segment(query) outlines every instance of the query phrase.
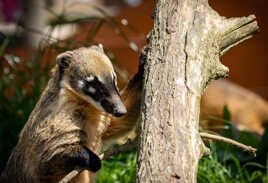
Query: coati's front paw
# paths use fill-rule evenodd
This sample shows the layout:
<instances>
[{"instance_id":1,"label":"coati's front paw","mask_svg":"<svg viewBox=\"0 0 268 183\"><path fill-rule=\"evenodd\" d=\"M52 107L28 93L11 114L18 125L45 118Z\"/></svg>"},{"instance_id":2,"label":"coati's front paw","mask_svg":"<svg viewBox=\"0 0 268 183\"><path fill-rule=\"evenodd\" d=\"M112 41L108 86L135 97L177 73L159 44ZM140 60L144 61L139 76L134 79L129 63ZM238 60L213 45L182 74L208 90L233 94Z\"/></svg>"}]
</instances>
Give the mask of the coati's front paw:
<instances>
[{"instance_id":1,"label":"coati's front paw","mask_svg":"<svg viewBox=\"0 0 268 183\"><path fill-rule=\"evenodd\" d=\"M101 161L99 157L93 152L84 146L78 145L74 146L69 146L64 152L60 153L58 153L52 157L49 161L43 162L41 162L40 170L40 174L44 176L48 176L59 175L68 173L77 167L80 167L87 170L94 172L98 171L101 167Z\"/></svg>"},{"instance_id":2,"label":"coati's front paw","mask_svg":"<svg viewBox=\"0 0 268 183\"><path fill-rule=\"evenodd\" d=\"M95 172L99 170L101 167L101 161L99 157L94 153L90 150L86 148L88 155L87 162L86 160L87 164L87 168L91 171Z\"/></svg>"}]
</instances>

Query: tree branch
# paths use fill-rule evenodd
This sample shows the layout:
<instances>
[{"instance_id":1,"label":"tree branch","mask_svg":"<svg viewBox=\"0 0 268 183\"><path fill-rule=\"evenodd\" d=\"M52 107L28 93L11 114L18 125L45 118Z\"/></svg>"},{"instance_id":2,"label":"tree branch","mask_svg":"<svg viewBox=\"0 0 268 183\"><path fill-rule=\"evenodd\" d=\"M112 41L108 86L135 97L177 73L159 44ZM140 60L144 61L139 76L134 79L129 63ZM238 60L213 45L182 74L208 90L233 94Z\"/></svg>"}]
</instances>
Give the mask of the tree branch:
<instances>
[{"instance_id":1,"label":"tree branch","mask_svg":"<svg viewBox=\"0 0 268 183\"><path fill-rule=\"evenodd\" d=\"M80 168L78 167L73 170L68 174L61 180L60 179L59 183L67 183L73 179L75 177L81 172L85 169L84 168Z\"/></svg>"},{"instance_id":2,"label":"tree branch","mask_svg":"<svg viewBox=\"0 0 268 183\"><path fill-rule=\"evenodd\" d=\"M214 140L223 142L229 144L231 144L244 150L249 152L250 153L255 157L256 157L256 151L258 151L254 148L250 146L245 145L229 138L224 137L222 136L216 135L205 133L200 133L200 136L203 138L213 139Z\"/></svg>"},{"instance_id":3,"label":"tree branch","mask_svg":"<svg viewBox=\"0 0 268 183\"><path fill-rule=\"evenodd\" d=\"M101 156L101 159L104 160L112 156L114 156L120 154L122 152L134 149L135 147L136 149L137 143L136 141L131 141L129 138L128 140L125 144L115 147L111 148L103 153Z\"/></svg>"},{"instance_id":4,"label":"tree branch","mask_svg":"<svg viewBox=\"0 0 268 183\"><path fill-rule=\"evenodd\" d=\"M258 27L257 23L256 18L254 15L250 15L249 17L238 18L234 18L227 20L227 21L229 25L226 31L222 34L222 38L220 42L220 56L224 55L225 53L233 47L246 40L251 38L256 33L257 33L259 28Z\"/></svg>"},{"instance_id":5,"label":"tree branch","mask_svg":"<svg viewBox=\"0 0 268 183\"><path fill-rule=\"evenodd\" d=\"M129 139L125 144L115 147L109 149L102 154L100 155L100 159L104 160L112 156L114 156L120 154L120 153L125 151L134 149L137 145L137 143L138 142L134 141L133 142ZM71 180L81 172L86 169L77 167L68 174L61 180L60 179L59 183L67 183Z\"/></svg>"}]
</instances>

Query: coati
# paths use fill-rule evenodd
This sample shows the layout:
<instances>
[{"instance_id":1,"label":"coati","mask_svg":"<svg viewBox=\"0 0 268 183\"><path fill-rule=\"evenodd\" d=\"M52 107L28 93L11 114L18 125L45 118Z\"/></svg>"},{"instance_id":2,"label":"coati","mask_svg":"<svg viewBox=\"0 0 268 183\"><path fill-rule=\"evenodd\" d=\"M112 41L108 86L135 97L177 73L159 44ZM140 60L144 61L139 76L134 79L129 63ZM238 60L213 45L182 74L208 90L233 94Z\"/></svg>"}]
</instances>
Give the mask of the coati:
<instances>
[{"instance_id":1,"label":"coati","mask_svg":"<svg viewBox=\"0 0 268 183\"><path fill-rule=\"evenodd\" d=\"M119 93L117 86L117 78L111 63L101 47L96 46L92 46L88 48L81 48L71 51L65 52L57 56L55 70L26 124L20 134L18 143L12 152L5 169L1 175L0 182L17 183L36 183L47 182L52 183L57 182L61 179L68 173L77 167L85 168L87 170L80 173L72 182L88 182L92 181L92 172L99 170L101 166L101 162L98 156L102 143L121 136L130 131L135 127L139 111L139 100L128 100L132 98L140 98L141 92L142 69L132 78L127 86Z\"/></svg>"}]
</instances>

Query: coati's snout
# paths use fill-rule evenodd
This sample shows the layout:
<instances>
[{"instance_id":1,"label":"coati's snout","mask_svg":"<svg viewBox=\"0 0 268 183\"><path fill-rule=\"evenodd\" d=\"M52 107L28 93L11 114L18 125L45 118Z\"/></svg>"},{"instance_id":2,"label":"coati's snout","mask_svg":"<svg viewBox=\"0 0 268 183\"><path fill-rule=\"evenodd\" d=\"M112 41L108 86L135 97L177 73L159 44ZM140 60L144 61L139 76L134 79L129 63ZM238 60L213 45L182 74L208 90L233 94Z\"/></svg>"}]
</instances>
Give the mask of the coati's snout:
<instances>
[{"instance_id":1,"label":"coati's snout","mask_svg":"<svg viewBox=\"0 0 268 183\"><path fill-rule=\"evenodd\" d=\"M82 83L84 84L81 84L81 80L78 84L78 91L80 86L81 92L88 97L89 97L89 102L95 106L96 108L100 110L111 114L117 117L119 117L123 115L127 112L117 88L116 83L116 82L110 79L106 78L107 80L102 82L95 76L93 80L91 81L87 80Z\"/></svg>"},{"instance_id":2,"label":"coati's snout","mask_svg":"<svg viewBox=\"0 0 268 183\"><path fill-rule=\"evenodd\" d=\"M122 102L121 97L119 96L114 95L114 96L109 97L111 98L104 99L101 101L101 105L104 110L109 113L114 115L116 117L120 117L127 113L126 107L125 106Z\"/></svg>"},{"instance_id":3,"label":"coati's snout","mask_svg":"<svg viewBox=\"0 0 268 183\"><path fill-rule=\"evenodd\" d=\"M78 91L80 87L81 89L81 93L87 97L88 97L90 103L98 109L105 112L109 113L117 117L124 115L127 111L123 103L119 92L116 83L116 78L115 76L112 80L110 77L106 77L106 80L102 81L101 81L96 77L98 76L94 76L94 79L83 81L83 83L78 81Z\"/></svg>"},{"instance_id":4,"label":"coati's snout","mask_svg":"<svg viewBox=\"0 0 268 183\"><path fill-rule=\"evenodd\" d=\"M96 108L100 110L111 114L117 117L124 115L127 111L123 103L119 92L117 86L117 78L112 65L109 59L99 47L93 46L94 47L79 49L79 54L76 54L77 50L70 51L60 54L57 58L57 62L60 68L64 72L63 81L63 87L64 87L70 90L81 98L93 105Z\"/></svg>"}]
</instances>

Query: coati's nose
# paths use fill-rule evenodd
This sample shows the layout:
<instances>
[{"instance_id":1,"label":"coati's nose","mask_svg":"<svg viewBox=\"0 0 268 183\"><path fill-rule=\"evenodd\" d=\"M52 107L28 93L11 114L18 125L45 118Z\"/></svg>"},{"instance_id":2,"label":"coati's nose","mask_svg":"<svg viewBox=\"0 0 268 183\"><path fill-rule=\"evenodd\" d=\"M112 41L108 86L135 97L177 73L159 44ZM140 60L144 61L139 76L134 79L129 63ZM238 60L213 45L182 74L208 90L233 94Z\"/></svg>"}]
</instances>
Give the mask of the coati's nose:
<instances>
[{"instance_id":1,"label":"coati's nose","mask_svg":"<svg viewBox=\"0 0 268 183\"><path fill-rule=\"evenodd\" d=\"M126 107L125 106L122 101L120 96L114 95L111 96L111 97L104 99L101 101L101 106L103 107L104 111L109 113L115 116L115 117L119 117L127 113Z\"/></svg>"}]
</instances>

